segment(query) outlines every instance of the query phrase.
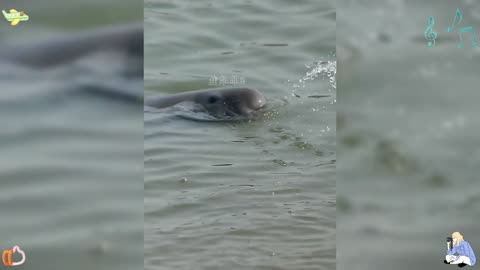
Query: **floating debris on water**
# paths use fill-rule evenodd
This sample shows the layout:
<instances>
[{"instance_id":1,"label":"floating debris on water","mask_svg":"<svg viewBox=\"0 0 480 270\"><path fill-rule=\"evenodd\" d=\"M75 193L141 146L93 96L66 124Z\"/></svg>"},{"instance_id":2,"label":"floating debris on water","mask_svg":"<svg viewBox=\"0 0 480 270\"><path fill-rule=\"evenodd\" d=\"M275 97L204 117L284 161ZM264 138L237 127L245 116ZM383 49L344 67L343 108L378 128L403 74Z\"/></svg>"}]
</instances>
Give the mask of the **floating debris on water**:
<instances>
[{"instance_id":1,"label":"floating debris on water","mask_svg":"<svg viewBox=\"0 0 480 270\"><path fill-rule=\"evenodd\" d=\"M227 164L215 164L210 166L231 166L234 164L229 164L225 163Z\"/></svg>"},{"instance_id":2,"label":"floating debris on water","mask_svg":"<svg viewBox=\"0 0 480 270\"><path fill-rule=\"evenodd\" d=\"M279 165L283 166L287 166L287 163L284 161L282 160L276 159L274 160L273 161L273 162Z\"/></svg>"},{"instance_id":3,"label":"floating debris on water","mask_svg":"<svg viewBox=\"0 0 480 270\"><path fill-rule=\"evenodd\" d=\"M306 97L310 98L322 98L331 97L331 95L311 95Z\"/></svg>"},{"instance_id":4,"label":"floating debris on water","mask_svg":"<svg viewBox=\"0 0 480 270\"><path fill-rule=\"evenodd\" d=\"M263 45L263 46L272 47L288 46L288 44L286 43L266 43L264 44Z\"/></svg>"}]
</instances>

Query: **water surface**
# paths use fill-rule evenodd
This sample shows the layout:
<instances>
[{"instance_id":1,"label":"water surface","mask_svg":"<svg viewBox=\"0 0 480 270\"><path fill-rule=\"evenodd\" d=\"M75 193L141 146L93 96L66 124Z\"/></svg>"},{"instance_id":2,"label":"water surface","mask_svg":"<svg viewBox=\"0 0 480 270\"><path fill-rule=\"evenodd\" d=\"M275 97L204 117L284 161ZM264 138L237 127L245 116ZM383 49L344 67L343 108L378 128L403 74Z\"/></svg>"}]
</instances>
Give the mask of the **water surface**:
<instances>
[{"instance_id":1,"label":"water surface","mask_svg":"<svg viewBox=\"0 0 480 270\"><path fill-rule=\"evenodd\" d=\"M143 78L128 78L124 76L125 59L107 52L83 57L77 61L44 69L37 69L0 61L0 82L2 90L0 94L0 181L0 250L9 249L18 244L26 253L26 262L18 269L141 269L143 253L143 205L142 165L141 104L122 101L95 94L100 89L121 89L141 92L143 88ZM93 29L103 25L123 23L143 17L138 4L136 8L125 1L115 1L115 8L110 3L86 1L79 3L70 3L2 1L2 9L13 8L26 11L31 20L12 27L2 18L0 25L0 51L4 43L13 44L18 41L35 41L66 32ZM105 7L109 8L107 17L99 18L91 15L100 9L105 15Z\"/></svg>"},{"instance_id":2,"label":"water surface","mask_svg":"<svg viewBox=\"0 0 480 270\"><path fill-rule=\"evenodd\" d=\"M454 266L442 264L446 254L446 237L459 230L477 253L480 249L479 226L479 201L478 168L480 153L477 146L480 132L478 117L478 61L480 48L471 48L467 42L464 49L458 49L457 33L449 33L444 29L451 24L458 6L463 12L463 26L474 25L478 34L480 27L480 5L474 1L365 1L361 3L343 0L338 2L339 18L338 22L339 44L344 53L338 52L340 70L338 83L340 91L338 114L339 128L338 137L339 143L338 214L338 269L450 269ZM434 30L439 33L435 47L428 47L424 34L429 16L435 16Z\"/></svg>"},{"instance_id":3,"label":"water surface","mask_svg":"<svg viewBox=\"0 0 480 270\"><path fill-rule=\"evenodd\" d=\"M335 1L308 1L295 5L285 1L241 1L234 4L221 1L200 2L182 1L145 1L145 79L146 95L157 95L206 88L235 86L255 87L266 95L271 106L266 114L255 121L245 122L199 122L178 118L174 112L164 113L145 112L144 150L145 182L145 269L335 269L335 167L336 163L335 138L335 103L336 93L334 76L336 71L335 56ZM308 97L326 95L322 98ZM333 61L322 64L318 61Z\"/></svg>"}]
</instances>

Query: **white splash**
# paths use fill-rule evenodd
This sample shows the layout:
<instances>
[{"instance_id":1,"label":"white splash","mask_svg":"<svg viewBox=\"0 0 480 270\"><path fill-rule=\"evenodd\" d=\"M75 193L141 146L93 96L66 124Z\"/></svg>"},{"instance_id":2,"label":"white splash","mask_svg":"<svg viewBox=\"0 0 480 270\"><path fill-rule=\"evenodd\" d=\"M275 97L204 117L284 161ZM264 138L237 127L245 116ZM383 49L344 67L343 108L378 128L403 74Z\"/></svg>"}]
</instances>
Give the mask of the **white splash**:
<instances>
[{"instance_id":1,"label":"white splash","mask_svg":"<svg viewBox=\"0 0 480 270\"><path fill-rule=\"evenodd\" d=\"M294 97L296 91L301 88L305 88L305 82L311 80L315 80L321 75L328 78L330 83L333 88L328 91L336 90L336 74L337 66L336 68L337 62L335 61L317 61L313 67L308 65L305 67L309 69L302 78L298 80L298 82L293 84L293 93Z\"/></svg>"}]
</instances>

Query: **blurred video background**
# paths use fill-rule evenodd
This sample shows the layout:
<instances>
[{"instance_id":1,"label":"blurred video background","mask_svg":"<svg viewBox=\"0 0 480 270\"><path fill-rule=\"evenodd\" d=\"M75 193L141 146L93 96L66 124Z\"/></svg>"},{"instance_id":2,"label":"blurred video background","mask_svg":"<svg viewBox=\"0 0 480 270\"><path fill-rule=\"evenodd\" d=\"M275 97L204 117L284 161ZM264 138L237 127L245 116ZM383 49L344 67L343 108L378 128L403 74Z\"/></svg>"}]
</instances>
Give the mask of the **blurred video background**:
<instances>
[{"instance_id":1,"label":"blurred video background","mask_svg":"<svg viewBox=\"0 0 480 270\"><path fill-rule=\"evenodd\" d=\"M141 269L143 260L143 181L143 137L142 104L95 94L95 89L119 89L143 94L143 65L137 76L125 76L126 59L107 53L86 56L71 62L46 68L36 69L0 60L0 253L17 245L26 252L26 262L16 269ZM110 0L94 1L9 1L1 0L0 9L24 11L31 19L13 27L1 15L0 22L0 53L15 54L14 50L5 52L6 45L28 44L51 37L61 43L60 35L82 31L93 31L103 26L137 22L143 23L143 1ZM21 257L14 254L14 260L18 261Z\"/></svg>"},{"instance_id":2,"label":"blurred video background","mask_svg":"<svg viewBox=\"0 0 480 270\"><path fill-rule=\"evenodd\" d=\"M450 269L454 267L443 263L447 250L446 238L456 230L463 234L476 252L480 252L480 188L478 176L480 171L480 127L479 112L480 90L479 86L480 46L471 47L472 35L464 34L464 49L457 48L459 27L474 26L476 34L480 35L480 2L471 0L452 1L448 0L411 1L399 0L371 0L365 1L337 0L337 32L338 82L337 133L339 161L337 167L337 270L391 269ZM429 47L424 36L429 16L434 16L433 30L438 34L435 46ZM463 12L463 22L450 33L445 29L451 25L458 7Z\"/></svg>"}]
</instances>

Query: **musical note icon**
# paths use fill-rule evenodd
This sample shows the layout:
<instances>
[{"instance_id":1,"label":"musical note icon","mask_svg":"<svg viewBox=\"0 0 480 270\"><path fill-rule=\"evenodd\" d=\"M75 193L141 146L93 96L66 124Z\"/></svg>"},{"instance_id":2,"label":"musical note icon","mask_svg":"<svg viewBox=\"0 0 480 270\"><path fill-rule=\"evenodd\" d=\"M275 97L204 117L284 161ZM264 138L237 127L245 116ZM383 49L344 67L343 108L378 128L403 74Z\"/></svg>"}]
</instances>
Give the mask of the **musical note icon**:
<instances>
[{"instance_id":1,"label":"musical note icon","mask_svg":"<svg viewBox=\"0 0 480 270\"><path fill-rule=\"evenodd\" d=\"M457 8L454 19L453 20L451 27L447 27L447 31L450 32L452 32L454 28L455 21L457 20L457 16L459 17L457 25L458 24L460 24L462 22L463 18L463 16L459 8Z\"/></svg>"},{"instance_id":2,"label":"musical note icon","mask_svg":"<svg viewBox=\"0 0 480 270\"><path fill-rule=\"evenodd\" d=\"M476 38L476 34L475 34L473 26L467 26L469 27L460 28L458 33L461 44L460 44L456 47L461 48L463 48L463 39L462 34L468 32L472 32L472 36L473 40L471 44L472 47L474 47L477 45Z\"/></svg>"},{"instance_id":3,"label":"musical note icon","mask_svg":"<svg viewBox=\"0 0 480 270\"><path fill-rule=\"evenodd\" d=\"M458 34L460 40L460 44L456 47L461 48L463 48L463 34L467 32L471 32L473 40L471 44L474 48L477 44L476 38L477 39L473 26L468 26L459 29ZM454 28L455 22L458 20L457 24L460 25L463 19L463 16L459 8L457 8L453 21L451 26L447 27L447 32L452 32Z\"/></svg>"},{"instance_id":4,"label":"musical note icon","mask_svg":"<svg viewBox=\"0 0 480 270\"><path fill-rule=\"evenodd\" d=\"M435 40L437 37L437 33L433 31L433 25L435 24L434 17L432 16L430 16L428 20L429 25L425 31L424 35L425 39L429 40L428 44L426 44L430 47L433 47L435 44Z\"/></svg>"}]
</instances>

